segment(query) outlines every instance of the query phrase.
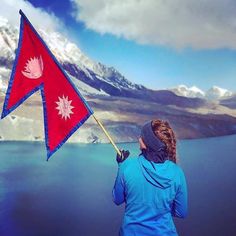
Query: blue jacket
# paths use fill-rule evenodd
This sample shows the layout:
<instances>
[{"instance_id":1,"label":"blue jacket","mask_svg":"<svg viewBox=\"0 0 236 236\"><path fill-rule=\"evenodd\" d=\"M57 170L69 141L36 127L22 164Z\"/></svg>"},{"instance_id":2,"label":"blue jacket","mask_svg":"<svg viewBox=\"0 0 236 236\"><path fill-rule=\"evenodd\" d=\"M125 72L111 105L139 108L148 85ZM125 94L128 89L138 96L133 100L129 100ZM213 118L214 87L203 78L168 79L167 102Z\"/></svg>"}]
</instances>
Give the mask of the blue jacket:
<instances>
[{"instance_id":1,"label":"blue jacket","mask_svg":"<svg viewBox=\"0 0 236 236\"><path fill-rule=\"evenodd\" d=\"M119 165L118 173L113 190L113 201L118 205L119 205L125 202L125 210L123 222L120 231L119 235L123 236L174 236L178 235L172 218L173 216L181 218L186 217L187 211L187 188L184 174L181 168L171 161L167 160L163 163L156 163L147 161L144 156L133 158L129 158Z\"/></svg>"}]
</instances>

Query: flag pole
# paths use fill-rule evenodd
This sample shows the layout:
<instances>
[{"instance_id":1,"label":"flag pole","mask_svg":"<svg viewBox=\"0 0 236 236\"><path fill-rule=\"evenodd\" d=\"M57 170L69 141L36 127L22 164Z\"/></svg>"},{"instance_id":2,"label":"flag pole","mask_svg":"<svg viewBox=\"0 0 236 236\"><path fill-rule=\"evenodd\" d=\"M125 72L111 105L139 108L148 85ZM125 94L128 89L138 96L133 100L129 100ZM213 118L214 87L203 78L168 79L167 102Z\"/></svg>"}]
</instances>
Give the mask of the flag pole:
<instances>
[{"instance_id":1,"label":"flag pole","mask_svg":"<svg viewBox=\"0 0 236 236\"><path fill-rule=\"evenodd\" d=\"M94 114L92 114L93 117L97 123L101 128L109 140L110 142L111 143L118 154L119 155L121 156L121 152L120 151L116 145L107 131L101 122L96 118Z\"/></svg>"}]
</instances>

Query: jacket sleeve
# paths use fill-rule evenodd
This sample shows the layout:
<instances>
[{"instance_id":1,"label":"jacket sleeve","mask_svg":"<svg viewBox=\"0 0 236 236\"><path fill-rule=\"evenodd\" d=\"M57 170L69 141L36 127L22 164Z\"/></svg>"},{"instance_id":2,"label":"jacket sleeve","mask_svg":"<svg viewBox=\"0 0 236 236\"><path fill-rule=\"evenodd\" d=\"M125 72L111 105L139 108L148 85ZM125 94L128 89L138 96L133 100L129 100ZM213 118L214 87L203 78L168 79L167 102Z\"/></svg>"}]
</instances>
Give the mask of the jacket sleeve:
<instances>
[{"instance_id":1,"label":"jacket sleeve","mask_svg":"<svg viewBox=\"0 0 236 236\"><path fill-rule=\"evenodd\" d=\"M180 218L185 218L187 215L188 208L187 193L187 186L185 176L182 170L181 169L180 180L179 186L173 203L172 214L172 216Z\"/></svg>"},{"instance_id":2,"label":"jacket sleeve","mask_svg":"<svg viewBox=\"0 0 236 236\"><path fill-rule=\"evenodd\" d=\"M122 162L119 166L117 175L115 183L113 189L112 194L113 198L113 202L117 205L119 205L125 202L125 189L124 180L122 164L123 164Z\"/></svg>"}]
</instances>

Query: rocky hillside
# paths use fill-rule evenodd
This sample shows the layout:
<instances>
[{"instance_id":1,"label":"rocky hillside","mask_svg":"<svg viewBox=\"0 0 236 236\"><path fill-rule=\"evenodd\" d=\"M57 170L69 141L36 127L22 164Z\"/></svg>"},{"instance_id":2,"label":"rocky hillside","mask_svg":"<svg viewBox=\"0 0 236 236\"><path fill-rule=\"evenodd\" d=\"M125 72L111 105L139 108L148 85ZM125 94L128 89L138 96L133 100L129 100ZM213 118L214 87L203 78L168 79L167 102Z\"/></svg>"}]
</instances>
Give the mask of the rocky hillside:
<instances>
[{"instance_id":1,"label":"rocky hillside","mask_svg":"<svg viewBox=\"0 0 236 236\"><path fill-rule=\"evenodd\" d=\"M220 100L220 104L227 107L231 109L236 109L236 95L233 96L229 98Z\"/></svg>"}]
</instances>

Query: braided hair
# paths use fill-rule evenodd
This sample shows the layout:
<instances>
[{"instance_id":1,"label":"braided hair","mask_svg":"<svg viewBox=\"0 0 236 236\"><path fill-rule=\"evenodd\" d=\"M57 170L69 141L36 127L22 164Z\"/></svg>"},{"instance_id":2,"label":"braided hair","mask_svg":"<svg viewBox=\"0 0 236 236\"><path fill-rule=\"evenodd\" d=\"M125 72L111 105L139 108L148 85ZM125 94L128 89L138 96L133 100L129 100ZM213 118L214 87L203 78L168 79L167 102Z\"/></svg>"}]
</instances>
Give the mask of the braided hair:
<instances>
[{"instance_id":1,"label":"braided hair","mask_svg":"<svg viewBox=\"0 0 236 236\"><path fill-rule=\"evenodd\" d=\"M169 160L174 161L172 162L176 163L176 138L174 132L167 121L165 121L158 119L156 119L152 121L152 127L153 131L158 138L163 142L166 144L168 156L169 156Z\"/></svg>"}]
</instances>

